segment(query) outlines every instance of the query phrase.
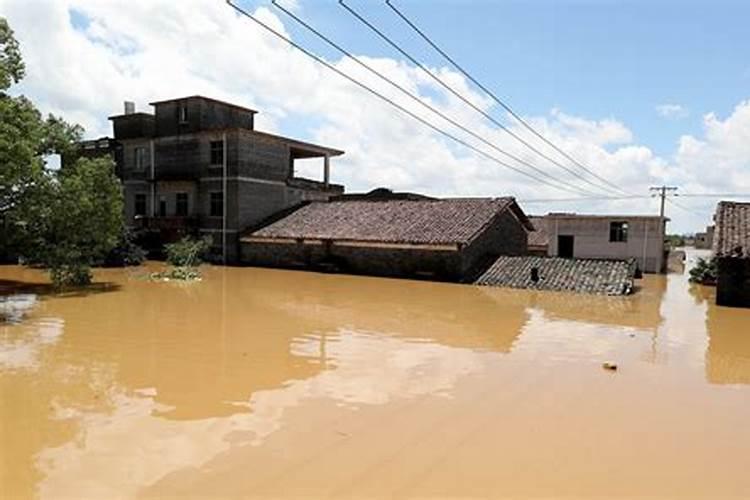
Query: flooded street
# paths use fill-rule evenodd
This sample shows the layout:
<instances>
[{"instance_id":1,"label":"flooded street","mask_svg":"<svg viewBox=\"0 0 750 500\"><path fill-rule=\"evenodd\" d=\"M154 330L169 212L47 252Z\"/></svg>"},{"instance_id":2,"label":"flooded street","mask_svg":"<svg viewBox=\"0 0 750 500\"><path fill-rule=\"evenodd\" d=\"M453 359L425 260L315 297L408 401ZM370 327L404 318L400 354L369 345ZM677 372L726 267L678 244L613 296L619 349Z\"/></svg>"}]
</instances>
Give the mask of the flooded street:
<instances>
[{"instance_id":1,"label":"flooded street","mask_svg":"<svg viewBox=\"0 0 750 500\"><path fill-rule=\"evenodd\" d=\"M647 276L639 292L625 299L250 268L206 268L203 283L151 283L139 277L145 270L100 270L91 294L49 295L44 274L17 267L0 267L0 293L23 293L29 310L0 325L0 495L4 498L158 498L180 496L198 498L468 498L611 497L698 498L750 498L750 310L714 307L712 289L688 285L686 275ZM604 361L618 364L617 372L601 369Z\"/></svg>"}]
</instances>

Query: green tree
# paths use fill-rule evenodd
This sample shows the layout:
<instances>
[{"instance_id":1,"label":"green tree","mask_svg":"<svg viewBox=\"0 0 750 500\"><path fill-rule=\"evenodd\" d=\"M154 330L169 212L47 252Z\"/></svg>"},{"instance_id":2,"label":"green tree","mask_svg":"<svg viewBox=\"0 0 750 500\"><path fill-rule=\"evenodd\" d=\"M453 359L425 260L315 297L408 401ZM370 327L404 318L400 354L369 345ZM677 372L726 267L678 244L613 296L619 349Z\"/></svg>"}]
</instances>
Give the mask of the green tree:
<instances>
[{"instance_id":1,"label":"green tree","mask_svg":"<svg viewBox=\"0 0 750 500\"><path fill-rule=\"evenodd\" d=\"M59 287L88 284L91 279L90 267L95 263L102 260L118 243L123 227L123 204L120 184L113 172L113 165L109 159L82 159L58 172L46 172L24 199L15 214L14 225L21 228L25 236L24 247L24 256L31 263L49 269L53 283Z\"/></svg>"},{"instance_id":2,"label":"green tree","mask_svg":"<svg viewBox=\"0 0 750 500\"><path fill-rule=\"evenodd\" d=\"M115 246L122 230L122 193L109 160L75 160L74 150L84 131L80 126L66 123L63 119L50 115L45 119L30 100L23 96L14 96L8 93L9 88L25 76L25 68L18 43L6 20L0 17L0 234L0 246L10 244L15 246L16 252L31 262L48 268L56 285L83 284L90 282L90 266ZM44 157L51 154L63 155L71 162L58 172L45 169Z\"/></svg>"}]
</instances>

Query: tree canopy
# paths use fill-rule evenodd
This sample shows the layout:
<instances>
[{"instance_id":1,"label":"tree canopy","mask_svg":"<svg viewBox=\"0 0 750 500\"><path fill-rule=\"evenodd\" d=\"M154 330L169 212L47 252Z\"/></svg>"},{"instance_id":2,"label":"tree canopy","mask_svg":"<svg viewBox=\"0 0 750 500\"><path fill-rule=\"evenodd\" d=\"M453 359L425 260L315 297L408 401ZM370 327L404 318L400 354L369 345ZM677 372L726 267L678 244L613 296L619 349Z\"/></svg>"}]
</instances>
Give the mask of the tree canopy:
<instances>
[{"instance_id":1,"label":"tree canopy","mask_svg":"<svg viewBox=\"0 0 750 500\"><path fill-rule=\"evenodd\" d=\"M54 282L60 286L85 284L90 281L90 266L100 259L116 245L123 229L122 192L111 159L75 159L73 153L84 132L81 126L69 124L61 118L49 114L45 119L31 101L22 95L13 96L6 91L25 76L25 68L19 46L6 20L0 17L0 216L6 233L0 243L13 242L18 253L28 261L49 269ZM46 169L44 157L51 154L59 154L71 163L58 170Z\"/></svg>"}]
</instances>

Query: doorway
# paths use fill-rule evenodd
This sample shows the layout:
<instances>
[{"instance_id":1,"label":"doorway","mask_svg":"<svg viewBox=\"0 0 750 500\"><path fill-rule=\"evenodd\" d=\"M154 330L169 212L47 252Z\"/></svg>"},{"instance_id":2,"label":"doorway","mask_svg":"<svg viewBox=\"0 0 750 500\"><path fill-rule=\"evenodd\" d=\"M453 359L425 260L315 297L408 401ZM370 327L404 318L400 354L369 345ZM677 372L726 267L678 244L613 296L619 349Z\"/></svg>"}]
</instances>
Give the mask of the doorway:
<instances>
[{"instance_id":1,"label":"doorway","mask_svg":"<svg viewBox=\"0 0 750 500\"><path fill-rule=\"evenodd\" d=\"M557 246L558 252L557 252L559 257L568 258L573 258L574 254L574 236L570 235L558 235L558 242Z\"/></svg>"}]
</instances>

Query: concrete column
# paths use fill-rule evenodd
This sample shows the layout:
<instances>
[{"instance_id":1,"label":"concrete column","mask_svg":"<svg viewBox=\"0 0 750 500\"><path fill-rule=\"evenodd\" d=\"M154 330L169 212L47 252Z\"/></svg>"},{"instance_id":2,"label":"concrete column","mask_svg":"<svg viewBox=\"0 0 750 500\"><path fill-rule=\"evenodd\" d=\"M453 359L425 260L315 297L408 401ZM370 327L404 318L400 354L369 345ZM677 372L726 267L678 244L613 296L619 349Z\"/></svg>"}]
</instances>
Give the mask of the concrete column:
<instances>
[{"instance_id":1,"label":"concrete column","mask_svg":"<svg viewBox=\"0 0 750 500\"><path fill-rule=\"evenodd\" d=\"M328 188L330 183L330 157L327 153L324 158L324 184L326 188Z\"/></svg>"}]
</instances>

